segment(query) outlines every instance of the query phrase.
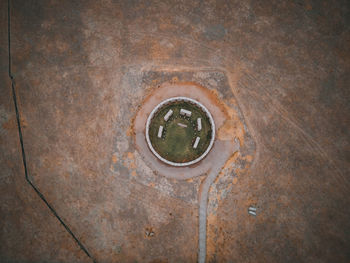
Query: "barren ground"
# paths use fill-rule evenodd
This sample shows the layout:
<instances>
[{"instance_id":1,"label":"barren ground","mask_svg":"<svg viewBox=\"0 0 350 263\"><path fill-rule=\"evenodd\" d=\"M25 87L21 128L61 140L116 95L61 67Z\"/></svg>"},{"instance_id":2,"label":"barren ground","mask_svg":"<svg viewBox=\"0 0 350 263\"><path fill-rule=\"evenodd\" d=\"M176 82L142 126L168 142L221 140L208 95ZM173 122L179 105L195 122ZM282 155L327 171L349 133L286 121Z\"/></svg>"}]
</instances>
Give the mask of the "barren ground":
<instances>
[{"instance_id":1,"label":"barren ground","mask_svg":"<svg viewBox=\"0 0 350 263\"><path fill-rule=\"evenodd\" d=\"M185 167L181 172L170 167L164 167L141 153L144 123L136 119L138 113L142 120L161 98L176 95L180 88L168 88L165 93L153 95L164 83L196 85L180 92L202 102L216 117L218 141L232 142L236 136L240 141L240 152L229 156L210 188L207 211L207 262L350 262L350 231L349 80L350 55L349 6L348 1L159 1L116 1L112 0L88 1L11 1L11 71L13 82L9 77L8 23L7 0L0 2L0 63L1 67L0 130L0 262L7 262L119 262L197 262L199 237L198 192L212 163L220 163L221 144L215 144L206 162L189 176ZM11 84L16 92L28 178L88 252L83 251L25 179ZM250 216L247 211L249 206L257 206L257 217Z\"/></svg>"}]
</instances>

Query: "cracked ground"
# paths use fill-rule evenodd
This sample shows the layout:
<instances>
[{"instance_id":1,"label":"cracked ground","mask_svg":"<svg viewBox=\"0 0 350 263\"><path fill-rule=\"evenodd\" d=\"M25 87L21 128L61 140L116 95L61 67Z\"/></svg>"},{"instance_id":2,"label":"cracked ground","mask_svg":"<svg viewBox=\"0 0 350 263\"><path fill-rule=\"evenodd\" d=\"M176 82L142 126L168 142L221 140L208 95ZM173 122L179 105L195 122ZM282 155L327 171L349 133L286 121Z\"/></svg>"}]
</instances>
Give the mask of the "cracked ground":
<instances>
[{"instance_id":1,"label":"cracked ground","mask_svg":"<svg viewBox=\"0 0 350 263\"><path fill-rule=\"evenodd\" d=\"M237 117L227 126L226 135L238 134L245 139L241 153L226 164L211 187L208 202L207 241L207 262L350 262L350 256L350 95L350 6L348 1L179 1L175 0L133 1L122 0L80 1L12 0L8 11L8 1L0 0L0 69L0 262L196 262L198 255L198 193L203 176L181 181L162 176L151 169L134 146L133 121L143 100L164 82L194 82L203 86L224 103L227 113ZM257 207L257 216L248 213L249 206Z\"/></svg>"}]
</instances>

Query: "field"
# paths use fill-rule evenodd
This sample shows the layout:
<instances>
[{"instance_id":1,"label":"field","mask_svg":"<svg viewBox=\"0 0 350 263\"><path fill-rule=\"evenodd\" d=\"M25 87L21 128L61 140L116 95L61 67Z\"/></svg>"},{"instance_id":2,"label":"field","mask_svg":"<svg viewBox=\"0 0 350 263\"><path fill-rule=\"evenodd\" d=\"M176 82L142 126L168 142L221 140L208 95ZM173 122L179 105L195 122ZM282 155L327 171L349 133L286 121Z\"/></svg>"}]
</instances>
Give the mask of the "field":
<instances>
[{"instance_id":1,"label":"field","mask_svg":"<svg viewBox=\"0 0 350 263\"><path fill-rule=\"evenodd\" d=\"M156 113L151 121L149 135L153 148L157 151L159 155L168 160L173 162L180 163L188 162L194 160L203 154L209 145L212 133L209 119L201 109L195 105L184 101L179 102L174 102L164 106ZM185 117L180 114L180 109L185 109L191 111L192 113L191 117ZM164 121L164 116L170 109L174 112L168 121ZM161 124L164 128L162 138L157 138L158 130ZM202 118L202 131L197 130L197 118ZM197 136L200 137L200 141L196 149L192 148Z\"/></svg>"}]
</instances>

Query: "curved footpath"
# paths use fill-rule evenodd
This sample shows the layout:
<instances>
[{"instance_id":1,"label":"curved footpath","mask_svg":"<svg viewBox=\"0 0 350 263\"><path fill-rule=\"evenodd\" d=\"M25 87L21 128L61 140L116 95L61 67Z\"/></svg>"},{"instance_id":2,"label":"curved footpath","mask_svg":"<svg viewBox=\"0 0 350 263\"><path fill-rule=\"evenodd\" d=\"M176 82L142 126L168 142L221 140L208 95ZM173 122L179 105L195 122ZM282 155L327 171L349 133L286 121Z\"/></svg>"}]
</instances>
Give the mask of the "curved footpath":
<instances>
[{"instance_id":1,"label":"curved footpath","mask_svg":"<svg viewBox=\"0 0 350 263\"><path fill-rule=\"evenodd\" d=\"M216 136L214 144L211 150L206 157L202 161L190 166L182 167L176 167L168 165L158 159L151 151L146 142L146 124L148 117L156 106L163 101L172 97L188 97L198 101L208 109L214 119L215 125L215 133L218 134L218 130L223 126L228 117L222 106L209 90L194 84L175 84L167 83L153 91L151 95L147 97L143 104L140 108L135 118L134 124L135 142L137 148L144 160L154 171L165 177L180 180L185 180L209 173L200 187L199 196L199 216L198 263L204 263L206 258L206 236L207 210L208 196L210 188L213 183L228 159L236 152L240 150L240 143L237 137L234 141Z\"/></svg>"}]
</instances>

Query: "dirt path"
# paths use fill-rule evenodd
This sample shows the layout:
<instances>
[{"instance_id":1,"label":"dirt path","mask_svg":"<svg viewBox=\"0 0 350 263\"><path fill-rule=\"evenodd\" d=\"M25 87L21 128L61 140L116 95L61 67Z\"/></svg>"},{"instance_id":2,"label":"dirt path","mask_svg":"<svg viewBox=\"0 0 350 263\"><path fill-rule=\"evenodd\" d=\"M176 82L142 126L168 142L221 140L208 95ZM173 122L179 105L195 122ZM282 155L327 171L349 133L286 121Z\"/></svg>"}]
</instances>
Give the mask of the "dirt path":
<instances>
[{"instance_id":1,"label":"dirt path","mask_svg":"<svg viewBox=\"0 0 350 263\"><path fill-rule=\"evenodd\" d=\"M223 137L218 134L218 130L222 127L229 117L224 108L215 95L205 88L192 84L166 84L155 90L146 98L135 119L134 125L135 143L138 150L141 154L145 162L155 171L159 174L168 178L180 180L184 180L203 175L208 174L201 186L198 197L199 209L199 230L198 263L204 263L206 256L206 247L207 231L206 227L207 223L207 212L208 196L210 188L213 183L228 159L240 148L240 144L239 139L233 140L233 136ZM185 96L196 100L203 104L211 113L215 123L216 132L217 136L212 149L206 157L200 162L194 165L183 167L176 167L168 165L159 160L151 151L146 143L145 132L146 122L149 115L154 108L161 102L169 98L178 96Z\"/></svg>"},{"instance_id":2,"label":"dirt path","mask_svg":"<svg viewBox=\"0 0 350 263\"><path fill-rule=\"evenodd\" d=\"M207 237L206 233L207 231L206 227L207 223L207 207L209 191L212 184L213 183L228 159L232 156L232 153L239 151L240 147L239 139L234 142L230 141L216 141L220 145L221 150L220 154L216 155L217 156L216 161L205 180L204 181L201 186L199 194L199 242L198 263L205 263L206 255L206 241Z\"/></svg>"}]
</instances>

